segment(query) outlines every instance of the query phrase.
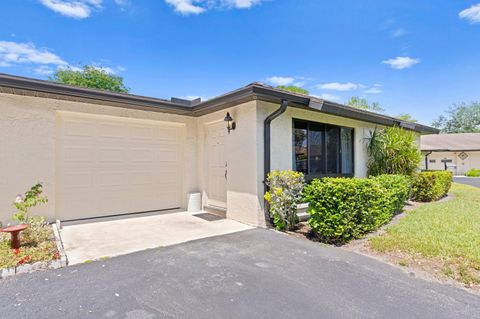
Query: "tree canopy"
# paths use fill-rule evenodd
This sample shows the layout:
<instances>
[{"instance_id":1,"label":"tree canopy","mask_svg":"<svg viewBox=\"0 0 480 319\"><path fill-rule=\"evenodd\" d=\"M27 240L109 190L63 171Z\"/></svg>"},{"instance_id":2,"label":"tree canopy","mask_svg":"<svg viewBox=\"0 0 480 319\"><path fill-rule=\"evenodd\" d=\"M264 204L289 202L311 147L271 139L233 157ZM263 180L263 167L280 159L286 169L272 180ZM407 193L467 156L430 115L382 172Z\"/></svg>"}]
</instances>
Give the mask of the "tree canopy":
<instances>
[{"instance_id":1,"label":"tree canopy","mask_svg":"<svg viewBox=\"0 0 480 319\"><path fill-rule=\"evenodd\" d=\"M309 91L303 88L296 86L291 85L289 86L280 85L275 87L284 90L290 91L296 93L302 94L309 95Z\"/></svg>"},{"instance_id":2,"label":"tree canopy","mask_svg":"<svg viewBox=\"0 0 480 319\"><path fill-rule=\"evenodd\" d=\"M349 106L357 108L374 112L383 112L384 110L378 102L371 102L373 103L367 102L369 101L364 98L356 97L351 97L351 99L344 103Z\"/></svg>"},{"instance_id":3,"label":"tree canopy","mask_svg":"<svg viewBox=\"0 0 480 319\"><path fill-rule=\"evenodd\" d=\"M401 113L396 116L395 117L401 120L407 121L415 123L418 122L417 120L412 117L409 113Z\"/></svg>"},{"instance_id":4,"label":"tree canopy","mask_svg":"<svg viewBox=\"0 0 480 319\"><path fill-rule=\"evenodd\" d=\"M70 68L57 70L51 78L53 81L65 84L76 86L92 88L122 93L128 93L129 89L124 85L122 77L109 73L103 69L93 66L85 65L82 70L73 70Z\"/></svg>"},{"instance_id":5,"label":"tree canopy","mask_svg":"<svg viewBox=\"0 0 480 319\"><path fill-rule=\"evenodd\" d=\"M463 102L462 103L453 105L446 113L446 115L442 115L436 120L431 125L439 129L444 133L476 133L480 132L480 102L474 101L468 104Z\"/></svg>"}]
</instances>

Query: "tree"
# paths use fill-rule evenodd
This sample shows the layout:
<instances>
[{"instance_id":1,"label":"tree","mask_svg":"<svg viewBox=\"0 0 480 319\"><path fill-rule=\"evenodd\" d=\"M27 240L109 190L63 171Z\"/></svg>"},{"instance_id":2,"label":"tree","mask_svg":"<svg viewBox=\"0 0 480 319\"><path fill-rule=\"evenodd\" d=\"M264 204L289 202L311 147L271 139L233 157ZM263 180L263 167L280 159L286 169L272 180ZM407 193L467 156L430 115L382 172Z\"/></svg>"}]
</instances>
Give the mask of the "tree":
<instances>
[{"instance_id":1,"label":"tree","mask_svg":"<svg viewBox=\"0 0 480 319\"><path fill-rule=\"evenodd\" d=\"M410 114L406 113L401 113L396 116L395 117L401 120L407 121L415 123L418 122L417 120L413 118Z\"/></svg>"},{"instance_id":2,"label":"tree","mask_svg":"<svg viewBox=\"0 0 480 319\"><path fill-rule=\"evenodd\" d=\"M446 115L442 115L436 120L431 125L440 129L444 133L476 133L480 132L480 101L474 101L468 104L463 102L459 104L455 104L448 110Z\"/></svg>"},{"instance_id":3,"label":"tree","mask_svg":"<svg viewBox=\"0 0 480 319\"><path fill-rule=\"evenodd\" d=\"M280 86L276 86L276 88L284 90L289 91L296 93L307 95L309 95L309 91L303 88L297 86L289 85L291 86L278 85Z\"/></svg>"},{"instance_id":4,"label":"tree","mask_svg":"<svg viewBox=\"0 0 480 319\"><path fill-rule=\"evenodd\" d=\"M380 105L378 102L374 102L370 103L364 98L355 97L351 97L347 102L345 102L346 105L360 109L376 112L383 112L384 110Z\"/></svg>"},{"instance_id":5,"label":"tree","mask_svg":"<svg viewBox=\"0 0 480 319\"><path fill-rule=\"evenodd\" d=\"M65 84L76 86L92 88L123 93L128 93L129 89L124 85L122 77L109 73L101 68L85 65L82 70L77 71L70 68L57 70L51 78L53 81Z\"/></svg>"}]
</instances>

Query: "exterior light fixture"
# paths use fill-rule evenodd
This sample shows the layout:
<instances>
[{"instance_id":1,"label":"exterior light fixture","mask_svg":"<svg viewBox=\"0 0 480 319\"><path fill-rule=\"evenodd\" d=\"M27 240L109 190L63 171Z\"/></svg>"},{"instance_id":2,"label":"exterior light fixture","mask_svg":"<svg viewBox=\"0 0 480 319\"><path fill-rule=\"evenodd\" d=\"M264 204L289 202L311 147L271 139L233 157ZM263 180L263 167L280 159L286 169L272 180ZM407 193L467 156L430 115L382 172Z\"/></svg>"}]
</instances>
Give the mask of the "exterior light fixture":
<instances>
[{"instance_id":1,"label":"exterior light fixture","mask_svg":"<svg viewBox=\"0 0 480 319\"><path fill-rule=\"evenodd\" d=\"M231 116L229 112L227 112L226 117L225 115L224 121L227 122L227 129L229 135L232 130L235 130L236 126L236 124Z\"/></svg>"}]
</instances>

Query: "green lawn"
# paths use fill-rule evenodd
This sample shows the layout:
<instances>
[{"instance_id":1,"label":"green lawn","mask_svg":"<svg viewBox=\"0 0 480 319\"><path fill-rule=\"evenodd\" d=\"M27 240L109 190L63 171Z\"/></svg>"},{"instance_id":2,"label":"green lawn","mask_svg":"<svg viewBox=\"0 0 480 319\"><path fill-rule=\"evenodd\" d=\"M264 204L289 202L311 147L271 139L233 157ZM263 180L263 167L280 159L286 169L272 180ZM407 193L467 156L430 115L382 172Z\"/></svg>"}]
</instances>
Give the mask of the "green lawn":
<instances>
[{"instance_id":1,"label":"green lawn","mask_svg":"<svg viewBox=\"0 0 480 319\"><path fill-rule=\"evenodd\" d=\"M406 212L407 216L400 220L398 224L388 227L385 234L370 239L370 246L376 251L391 255L399 264L425 267L466 284L480 284L480 189L460 184L453 184L450 193L455 197L451 200L426 204L412 211Z\"/></svg>"}]
</instances>

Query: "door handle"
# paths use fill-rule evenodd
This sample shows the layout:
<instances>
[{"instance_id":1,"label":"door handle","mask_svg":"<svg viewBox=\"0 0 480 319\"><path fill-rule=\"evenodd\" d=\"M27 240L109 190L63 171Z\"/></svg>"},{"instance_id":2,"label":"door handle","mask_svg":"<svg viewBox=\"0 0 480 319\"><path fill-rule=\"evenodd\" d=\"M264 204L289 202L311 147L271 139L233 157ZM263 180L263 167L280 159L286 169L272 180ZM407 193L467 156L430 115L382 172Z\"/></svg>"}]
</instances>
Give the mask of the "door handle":
<instances>
[{"instance_id":1,"label":"door handle","mask_svg":"<svg viewBox=\"0 0 480 319\"><path fill-rule=\"evenodd\" d=\"M225 176L224 174L226 180L227 178L227 170L225 170Z\"/></svg>"}]
</instances>

